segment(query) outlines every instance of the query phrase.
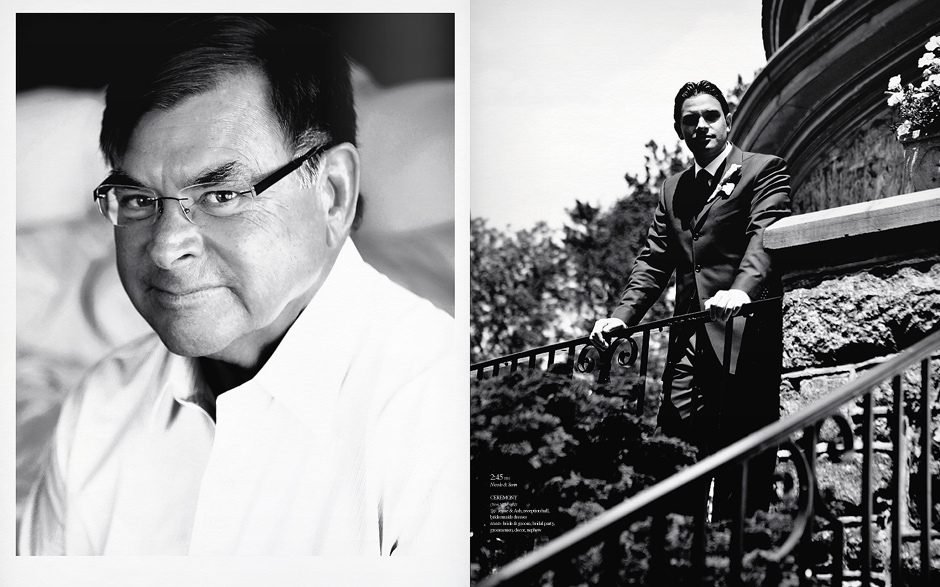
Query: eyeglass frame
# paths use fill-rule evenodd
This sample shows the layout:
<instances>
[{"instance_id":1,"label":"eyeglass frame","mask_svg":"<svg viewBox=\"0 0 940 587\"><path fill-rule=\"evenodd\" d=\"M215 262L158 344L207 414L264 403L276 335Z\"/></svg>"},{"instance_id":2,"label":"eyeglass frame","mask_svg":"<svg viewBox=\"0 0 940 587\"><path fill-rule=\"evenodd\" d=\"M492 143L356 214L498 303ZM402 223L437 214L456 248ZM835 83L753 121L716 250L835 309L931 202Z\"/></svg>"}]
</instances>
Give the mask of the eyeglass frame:
<instances>
[{"instance_id":1,"label":"eyeglass frame","mask_svg":"<svg viewBox=\"0 0 940 587\"><path fill-rule=\"evenodd\" d=\"M330 148L330 142L312 148L302 155L296 158L249 186L249 190L254 198L268 189L291 173L299 168L310 158ZM158 196L153 199L157 206L157 210L153 215L143 219L154 218L148 226L156 222L156 218L163 213L163 200L173 200L177 201L184 216L191 224L196 224L190 216L190 209L184 206L182 202L189 199L171 196ZM107 179L93 190L93 198L100 213L115 227L125 228L129 225L116 225L103 206L103 201L107 199L106 195L99 194L99 190L105 187L118 187L123 184L110 184ZM195 187L203 184L195 184L180 189L178 193L191 187ZM155 189L144 186L124 186L128 187L140 187L148 189L157 193ZM242 194L246 192L238 192Z\"/></svg>"}]
</instances>

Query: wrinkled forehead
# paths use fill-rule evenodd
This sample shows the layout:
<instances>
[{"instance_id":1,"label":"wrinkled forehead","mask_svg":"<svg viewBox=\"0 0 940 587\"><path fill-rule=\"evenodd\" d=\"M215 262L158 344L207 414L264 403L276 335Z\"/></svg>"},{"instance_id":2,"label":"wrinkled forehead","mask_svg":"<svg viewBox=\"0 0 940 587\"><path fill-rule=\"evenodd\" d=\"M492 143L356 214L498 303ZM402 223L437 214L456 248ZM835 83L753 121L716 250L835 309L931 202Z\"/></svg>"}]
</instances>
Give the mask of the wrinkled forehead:
<instances>
[{"instance_id":1,"label":"wrinkled forehead","mask_svg":"<svg viewBox=\"0 0 940 587\"><path fill-rule=\"evenodd\" d=\"M288 152L281 130L270 108L266 81L259 74L245 73L222 77L216 85L203 92L185 98L169 108L148 112L137 122L119 166L142 181L163 183L172 176L173 182L186 181L187 177L204 168L235 160L249 166L265 167L271 161L281 161Z\"/></svg>"}]
</instances>

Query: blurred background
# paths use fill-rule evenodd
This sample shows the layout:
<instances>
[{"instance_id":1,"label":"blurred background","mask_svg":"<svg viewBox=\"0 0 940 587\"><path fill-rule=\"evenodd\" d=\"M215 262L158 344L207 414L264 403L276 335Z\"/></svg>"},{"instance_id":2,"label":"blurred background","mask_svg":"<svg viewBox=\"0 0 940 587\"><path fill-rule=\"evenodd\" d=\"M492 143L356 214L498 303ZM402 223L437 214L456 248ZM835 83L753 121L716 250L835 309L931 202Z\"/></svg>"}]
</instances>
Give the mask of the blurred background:
<instances>
[{"instance_id":1,"label":"blurred background","mask_svg":"<svg viewBox=\"0 0 940 587\"><path fill-rule=\"evenodd\" d=\"M145 44L156 35L160 28L180 14L24 14L16 16L17 69L16 88L19 92L42 86L56 86L95 89L104 87L113 72L133 64L123 63L126 52L115 51L115 47L128 47L134 44ZM380 14L268 15L273 21L302 19L332 35L354 60L368 70L379 84L388 86L432 78L454 78L454 19L452 14Z\"/></svg>"}]
</instances>

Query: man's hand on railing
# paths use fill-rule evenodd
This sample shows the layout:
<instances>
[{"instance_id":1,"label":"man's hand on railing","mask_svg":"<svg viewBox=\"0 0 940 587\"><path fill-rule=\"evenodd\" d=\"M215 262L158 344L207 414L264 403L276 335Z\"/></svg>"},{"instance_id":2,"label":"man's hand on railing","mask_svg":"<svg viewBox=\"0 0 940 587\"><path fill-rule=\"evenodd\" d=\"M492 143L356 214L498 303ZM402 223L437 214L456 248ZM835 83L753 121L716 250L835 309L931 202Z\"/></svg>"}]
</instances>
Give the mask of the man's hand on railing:
<instances>
[{"instance_id":1,"label":"man's hand on railing","mask_svg":"<svg viewBox=\"0 0 940 587\"><path fill-rule=\"evenodd\" d=\"M751 299L744 291L736 289L730 289L728 290L721 290L705 302L704 309L709 311L712 319L724 322L739 313L743 305L751 303Z\"/></svg>"},{"instance_id":2,"label":"man's hand on railing","mask_svg":"<svg viewBox=\"0 0 940 587\"><path fill-rule=\"evenodd\" d=\"M596 321L594 326L590 335L590 339L594 346L601 350L606 350L610 347L609 342L604 335L614 330L621 328L625 328L626 324L621 320L617 318L604 318Z\"/></svg>"}]
</instances>

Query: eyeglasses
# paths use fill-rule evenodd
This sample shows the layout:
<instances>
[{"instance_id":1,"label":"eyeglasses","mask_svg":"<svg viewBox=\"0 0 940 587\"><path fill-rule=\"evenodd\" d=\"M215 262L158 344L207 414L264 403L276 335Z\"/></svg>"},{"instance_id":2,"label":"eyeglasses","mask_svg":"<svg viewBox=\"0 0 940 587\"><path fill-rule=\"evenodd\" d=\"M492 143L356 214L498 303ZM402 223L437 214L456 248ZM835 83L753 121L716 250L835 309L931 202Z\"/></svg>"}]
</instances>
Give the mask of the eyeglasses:
<instances>
[{"instance_id":1,"label":"eyeglasses","mask_svg":"<svg viewBox=\"0 0 940 587\"><path fill-rule=\"evenodd\" d=\"M250 210L253 206L254 198L297 169L307 160L326 149L328 145L321 145L310 150L252 185L239 181L229 181L197 184L180 189L176 197L161 196L153 189L141 186L113 184L106 181L94 189L94 198L101 214L116 226L123 227L153 224L158 215L163 213L163 200L173 200L177 201L186 219L193 224L200 224L197 220L209 217L222 218L231 217Z\"/></svg>"}]
</instances>

